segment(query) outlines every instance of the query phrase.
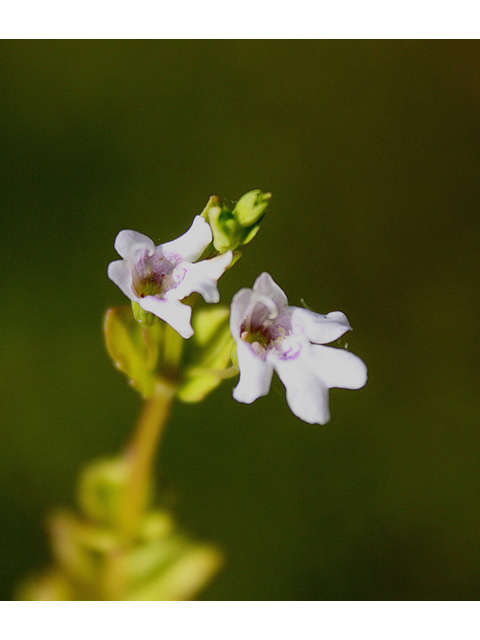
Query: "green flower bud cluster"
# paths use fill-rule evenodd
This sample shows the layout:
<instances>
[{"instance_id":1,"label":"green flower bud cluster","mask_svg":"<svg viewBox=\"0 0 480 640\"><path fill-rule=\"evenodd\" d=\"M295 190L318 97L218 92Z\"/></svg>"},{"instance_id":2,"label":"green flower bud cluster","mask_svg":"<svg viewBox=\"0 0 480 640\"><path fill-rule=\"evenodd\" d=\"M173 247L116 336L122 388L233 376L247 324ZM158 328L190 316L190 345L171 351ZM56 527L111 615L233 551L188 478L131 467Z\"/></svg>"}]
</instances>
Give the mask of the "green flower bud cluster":
<instances>
[{"instance_id":1,"label":"green flower bud cluster","mask_svg":"<svg viewBox=\"0 0 480 640\"><path fill-rule=\"evenodd\" d=\"M271 197L271 193L265 193L258 189L247 193L240 198L232 210L226 206L215 196L211 197L202 213L212 229L214 249L219 253L224 253L229 250L235 251L239 246L247 244L253 239L259 230Z\"/></svg>"}]
</instances>

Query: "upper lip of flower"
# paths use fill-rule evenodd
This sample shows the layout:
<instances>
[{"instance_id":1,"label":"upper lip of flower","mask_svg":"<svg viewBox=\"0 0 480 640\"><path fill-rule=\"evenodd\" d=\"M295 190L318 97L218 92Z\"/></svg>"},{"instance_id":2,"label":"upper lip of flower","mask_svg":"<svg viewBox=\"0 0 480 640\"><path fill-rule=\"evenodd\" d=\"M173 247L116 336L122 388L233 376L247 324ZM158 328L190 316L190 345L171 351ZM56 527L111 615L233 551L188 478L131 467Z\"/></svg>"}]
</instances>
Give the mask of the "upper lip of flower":
<instances>
[{"instance_id":1,"label":"upper lip of flower","mask_svg":"<svg viewBox=\"0 0 480 640\"><path fill-rule=\"evenodd\" d=\"M336 340L351 328L345 315L340 312L333 312L325 316L308 310L290 306L284 293L268 273L262 273L256 280L252 289L241 289L232 299L230 322L232 335L236 341L240 380L234 391L234 397L239 401L249 403L268 393L273 373L275 369L287 389L287 401L294 414L307 422L324 424L329 420L328 399L328 389L332 387L359 388L366 383L367 373L364 363L356 356L342 349L336 349L322 345Z\"/></svg>"},{"instance_id":2,"label":"upper lip of flower","mask_svg":"<svg viewBox=\"0 0 480 640\"><path fill-rule=\"evenodd\" d=\"M213 239L209 224L200 216L196 216L189 230L184 234L175 240L156 246L150 238L133 230L121 230L115 239L115 249L123 259L108 264L108 276L122 291L131 300L139 304L145 311L150 312L167 322L185 338L189 338L194 333L190 323L192 309L179 301L194 292L200 293L206 302L218 302L219 296L216 282L230 264L233 256L231 251L211 259L196 262Z\"/></svg>"}]
</instances>

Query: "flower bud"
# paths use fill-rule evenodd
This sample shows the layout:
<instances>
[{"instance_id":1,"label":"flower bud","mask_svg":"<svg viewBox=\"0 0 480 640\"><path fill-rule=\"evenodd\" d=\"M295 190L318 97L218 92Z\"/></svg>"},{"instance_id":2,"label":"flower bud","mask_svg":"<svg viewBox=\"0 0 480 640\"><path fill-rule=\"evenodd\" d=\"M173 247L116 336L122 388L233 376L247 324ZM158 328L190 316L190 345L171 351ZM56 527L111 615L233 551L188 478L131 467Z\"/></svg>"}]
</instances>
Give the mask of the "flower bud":
<instances>
[{"instance_id":1,"label":"flower bud","mask_svg":"<svg viewBox=\"0 0 480 640\"><path fill-rule=\"evenodd\" d=\"M133 301L131 302L133 314L135 319L140 325L145 326L150 326L154 325L159 322L159 318L152 313L145 311L137 302Z\"/></svg>"},{"instance_id":2,"label":"flower bud","mask_svg":"<svg viewBox=\"0 0 480 640\"><path fill-rule=\"evenodd\" d=\"M250 227L261 220L268 206L272 193L263 193L261 190L257 189L249 192L242 196L236 204L232 214L242 228Z\"/></svg>"},{"instance_id":3,"label":"flower bud","mask_svg":"<svg viewBox=\"0 0 480 640\"><path fill-rule=\"evenodd\" d=\"M234 222L231 212L225 207L222 204L217 196L212 196L209 200L201 215L207 221L211 228L213 236L213 245L216 251L221 254L229 250L237 247L239 243L232 245L232 237L235 235Z\"/></svg>"},{"instance_id":4,"label":"flower bud","mask_svg":"<svg viewBox=\"0 0 480 640\"><path fill-rule=\"evenodd\" d=\"M211 197L202 214L212 229L214 249L221 254L229 250L235 251L241 245L248 244L257 233L271 197L271 193L264 193L258 189L249 192L240 198L233 210L228 209L215 195Z\"/></svg>"}]
</instances>

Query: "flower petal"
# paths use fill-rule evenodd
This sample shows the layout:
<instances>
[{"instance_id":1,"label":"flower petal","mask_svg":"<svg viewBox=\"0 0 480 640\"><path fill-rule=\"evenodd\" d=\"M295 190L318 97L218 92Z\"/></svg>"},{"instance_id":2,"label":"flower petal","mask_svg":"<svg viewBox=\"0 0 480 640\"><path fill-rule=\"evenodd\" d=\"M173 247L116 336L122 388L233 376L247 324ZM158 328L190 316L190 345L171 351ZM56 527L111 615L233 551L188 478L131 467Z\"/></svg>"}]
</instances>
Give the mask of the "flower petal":
<instances>
[{"instance_id":1,"label":"flower petal","mask_svg":"<svg viewBox=\"0 0 480 640\"><path fill-rule=\"evenodd\" d=\"M290 307L291 312L292 324L298 332L302 332L311 342L322 344L329 343L336 340L347 331L352 329L345 315L341 312L332 312L326 315L315 313L309 310L296 307Z\"/></svg>"},{"instance_id":2,"label":"flower petal","mask_svg":"<svg viewBox=\"0 0 480 640\"><path fill-rule=\"evenodd\" d=\"M297 417L310 424L326 424L330 418L328 402L328 388L310 367L310 350L306 344L299 357L291 359L272 358L275 369L286 388L286 395L288 404L291 410Z\"/></svg>"},{"instance_id":3,"label":"flower petal","mask_svg":"<svg viewBox=\"0 0 480 640\"><path fill-rule=\"evenodd\" d=\"M235 340L240 337L241 326L251 303L252 297L254 293L252 289L245 288L241 289L233 296L230 309L230 330Z\"/></svg>"},{"instance_id":4,"label":"flower petal","mask_svg":"<svg viewBox=\"0 0 480 640\"><path fill-rule=\"evenodd\" d=\"M166 322L184 338L188 340L194 333L191 323L192 310L190 306L183 304L178 301L170 301L159 299L154 296L146 296L143 298L138 298L137 301L144 310L152 313Z\"/></svg>"},{"instance_id":5,"label":"flower petal","mask_svg":"<svg viewBox=\"0 0 480 640\"><path fill-rule=\"evenodd\" d=\"M238 364L240 372L240 379L237 385L233 391L233 397L240 402L250 404L258 398L267 395L270 388L273 371L273 367L269 362L264 360L254 352L250 345L241 340L237 340L236 344L237 348L237 352Z\"/></svg>"},{"instance_id":6,"label":"flower petal","mask_svg":"<svg viewBox=\"0 0 480 640\"><path fill-rule=\"evenodd\" d=\"M357 356L343 349L329 347L317 345L311 345L314 356L312 362L312 366L318 375L324 382L328 388L336 387L339 388L358 389L364 386L367 381L367 368L363 361Z\"/></svg>"},{"instance_id":7,"label":"flower petal","mask_svg":"<svg viewBox=\"0 0 480 640\"><path fill-rule=\"evenodd\" d=\"M223 254L209 260L205 260L195 263L182 262L178 265L177 269L184 272L183 278L177 286L169 290L164 297L169 300L179 300L183 299L194 292L199 292L207 303L214 303L218 302L220 298L217 286L217 281L225 271L232 261L233 255L231 250Z\"/></svg>"},{"instance_id":8,"label":"flower petal","mask_svg":"<svg viewBox=\"0 0 480 640\"><path fill-rule=\"evenodd\" d=\"M210 226L203 217L197 215L194 220L190 228L185 234L174 240L160 245L162 253L168 257L176 257L188 262L193 262L198 259L212 240L212 232Z\"/></svg>"},{"instance_id":9,"label":"flower petal","mask_svg":"<svg viewBox=\"0 0 480 640\"><path fill-rule=\"evenodd\" d=\"M149 253L152 256L155 250L155 246L152 240L146 236L133 230L122 230L117 235L115 240L114 247L118 254L123 258L127 260L132 257L135 251L139 249L147 249Z\"/></svg>"},{"instance_id":10,"label":"flower petal","mask_svg":"<svg viewBox=\"0 0 480 640\"><path fill-rule=\"evenodd\" d=\"M263 272L260 276L257 277L253 286L253 290L270 298L274 301L279 310L288 305L288 300L284 292L267 272Z\"/></svg>"},{"instance_id":11,"label":"flower petal","mask_svg":"<svg viewBox=\"0 0 480 640\"><path fill-rule=\"evenodd\" d=\"M125 260L118 260L112 262L108 265L107 272L108 277L113 281L130 300L136 301L137 297L132 288L132 277L129 263Z\"/></svg>"}]
</instances>

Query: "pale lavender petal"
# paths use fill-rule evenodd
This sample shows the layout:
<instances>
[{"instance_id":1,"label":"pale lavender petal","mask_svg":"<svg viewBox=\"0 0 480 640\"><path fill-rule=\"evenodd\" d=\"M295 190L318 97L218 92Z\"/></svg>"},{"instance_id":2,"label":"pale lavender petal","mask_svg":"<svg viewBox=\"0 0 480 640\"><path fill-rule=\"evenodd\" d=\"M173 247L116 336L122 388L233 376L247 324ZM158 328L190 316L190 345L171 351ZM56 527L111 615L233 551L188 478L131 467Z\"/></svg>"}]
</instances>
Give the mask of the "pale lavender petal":
<instances>
[{"instance_id":1,"label":"pale lavender petal","mask_svg":"<svg viewBox=\"0 0 480 640\"><path fill-rule=\"evenodd\" d=\"M253 290L270 298L274 301L279 310L288 305L288 300L284 292L267 272L263 272L255 281L253 286Z\"/></svg>"},{"instance_id":2,"label":"pale lavender petal","mask_svg":"<svg viewBox=\"0 0 480 640\"><path fill-rule=\"evenodd\" d=\"M133 230L122 230L117 235L114 245L116 251L121 257L127 260L132 257L136 250L141 249L146 249L152 256L155 250L155 246L152 240L146 236Z\"/></svg>"},{"instance_id":3,"label":"pale lavender petal","mask_svg":"<svg viewBox=\"0 0 480 640\"><path fill-rule=\"evenodd\" d=\"M177 301L168 301L159 299L153 296L146 296L143 298L138 298L137 301L144 310L152 313L163 320L179 333L182 337L187 339L191 337L194 332L191 323L192 308L189 306Z\"/></svg>"},{"instance_id":4,"label":"pale lavender petal","mask_svg":"<svg viewBox=\"0 0 480 640\"><path fill-rule=\"evenodd\" d=\"M358 389L364 386L367 381L367 368L363 361L357 356L343 349L340 349L317 345L311 346L313 356L311 365L317 374L324 382L329 389L335 387L339 388Z\"/></svg>"},{"instance_id":5,"label":"pale lavender petal","mask_svg":"<svg viewBox=\"0 0 480 640\"><path fill-rule=\"evenodd\" d=\"M237 340L236 344L237 348L237 354L240 377L239 381L233 392L233 397L240 402L250 404L260 397L268 394L270 388L273 371L273 367L267 360L263 360L259 355L255 353L249 344L241 340Z\"/></svg>"},{"instance_id":6,"label":"pale lavender petal","mask_svg":"<svg viewBox=\"0 0 480 640\"><path fill-rule=\"evenodd\" d=\"M137 297L132 288L132 279L131 270L129 264L126 260L119 260L112 262L108 265L107 274L108 276L121 290L130 300L136 301Z\"/></svg>"},{"instance_id":7,"label":"pale lavender petal","mask_svg":"<svg viewBox=\"0 0 480 640\"><path fill-rule=\"evenodd\" d=\"M328 388L310 367L310 357L309 349L305 348L296 358L286 359L275 357L272 361L275 368L286 389L287 402L291 410L297 417L310 424L326 424L330 418L328 402Z\"/></svg>"},{"instance_id":8,"label":"pale lavender petal","mask_svg":"<svg viewBox=\"0 0 480 640\"><path fill-rule=\"evenodd\" d=\"M326 315L315 313L309 310L296 307L290 307L292 322L292 326L296 332L302 333L313 343L325 344L337 340L347 331L352 329L345 315L341 312L332 312Z\"/></svg>"},{"instance_id":9,"label":"pale lavender petal","mask_svg":"<svg viewBox=\"0 0 480 640\"><path fill-rule=\"evenodd\" d=\"M185 234L174 240L160 245L161 250L164 255L168 257L176 257L188 262L193 262L199 258L212 240L212 232L210 226L202 216L196 216L190 228Z\"/></svg>"},{"instance_id":10,"label":"pale lavender petal","mask_svg":"<svg viewBox=\"0 0 480 640\"><path fill-rule=\"evenodd\" d=\"M254 293L252 289L243 288L234 295L231 303L230 312L230 331L235 339L240 337L241 327L251 303Z\"/></svg>"},{"instance_id":11,"label":"pale lavender petal","mask_svg":"<svg viewBox=\"0 0 480 640\"><path fill-rule=\"evenodd\" d=\"M179 300L183 299L194 292L199 292L207 303L214 303L218 302L220 298L217 286L217 280L222 276L226 269L231 263L233 256L232 252L230 251L211 259L195 263L189 263L183 262L179 264L177 268L179 272L183 271L184 275L178 285L167 292L166 298L170 300Z\"/></svg>"}]
</instances>

